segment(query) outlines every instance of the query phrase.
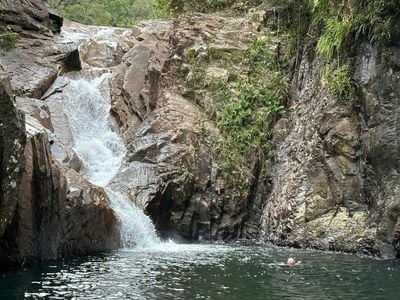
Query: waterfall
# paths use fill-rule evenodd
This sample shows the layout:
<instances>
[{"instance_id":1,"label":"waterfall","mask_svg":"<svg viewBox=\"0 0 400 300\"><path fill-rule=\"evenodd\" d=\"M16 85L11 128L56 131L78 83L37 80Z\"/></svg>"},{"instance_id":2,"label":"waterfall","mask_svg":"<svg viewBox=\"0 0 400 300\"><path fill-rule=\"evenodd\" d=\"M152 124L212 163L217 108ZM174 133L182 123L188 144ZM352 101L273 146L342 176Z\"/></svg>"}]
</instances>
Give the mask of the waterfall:
<instances>
[{"instance_id":1,"label":"waterfall","mask_svg":"<svg viewBox=\"0 0 400 300\"><path fill-rule=\"evenodd\" d=\"M121 238L123 247L150 247L160 244L154 226L149 218L128 199L123 193L114 190L108 185L119 169L124 159L126 152L123 142L117 133L113 132L110 115L109 90L110 73L106 73L98 77L90 80L82 79L71 79L69 84L64 90L64 99L63 108L68 118L75 144L74 149L83 162L85 168L84 175L87 180L96 185L104 188L111 202L111 206L119 217L121 224Z\"/></svg>"}]
</instances>

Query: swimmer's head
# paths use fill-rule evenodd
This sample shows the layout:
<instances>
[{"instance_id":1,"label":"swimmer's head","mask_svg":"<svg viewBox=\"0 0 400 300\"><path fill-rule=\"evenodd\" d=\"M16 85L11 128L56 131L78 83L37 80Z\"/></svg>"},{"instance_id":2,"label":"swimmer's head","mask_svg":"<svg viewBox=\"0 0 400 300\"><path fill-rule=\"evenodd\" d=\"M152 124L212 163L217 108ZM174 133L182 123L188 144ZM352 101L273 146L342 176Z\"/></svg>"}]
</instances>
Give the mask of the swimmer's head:
<instances>
[{"instance_id":1,"label":"swimmer's head","mask_svg":"<svg viewBox=\"0 0 400 300\"><path fill-rule=\"evenodd\" d=\"M294 259L290 257L289 259L288 257L287 264L289 266L294 266L295 264L295 260Z\"/></svg>"}]
</instances>

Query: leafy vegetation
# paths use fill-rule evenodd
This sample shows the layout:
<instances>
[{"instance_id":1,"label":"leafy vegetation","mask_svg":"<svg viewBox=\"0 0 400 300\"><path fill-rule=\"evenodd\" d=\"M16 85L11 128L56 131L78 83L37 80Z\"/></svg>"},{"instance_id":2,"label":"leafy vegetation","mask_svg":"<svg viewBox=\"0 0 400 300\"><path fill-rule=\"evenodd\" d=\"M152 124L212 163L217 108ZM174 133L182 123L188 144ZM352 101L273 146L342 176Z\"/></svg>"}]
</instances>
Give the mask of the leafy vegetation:
<instances>
[{"instance_id":1,"label":"leafy vegetation","mask_svg":"<svg viewBox=\"0 0 400 300\"><path fill-rule=\"evenodd\" d=\"M246 55L247 64L250 66L248 74L238 77L234 83L234 89L230 89L226 84L221 86L216 94L219 105L222 109L216 120L218 126L222 132L227 142L222 149L223 154L228 160L228 166L235 163L236 156L241 155L245 155L250 151L255 151L262 150L266 155L268 152L268 142L271 136L271 130L273 124L284 112L283 102L286 96L288 84L286 76L282 72L283 64L268 47L266 37L256 40ZM235 148L239 153L233 153ZM234 156L231 161L228 159L232 156Z\"/></svg>"},{"instance_id":2,"label":"leafy vegetation","mask_svg":"<svg viewBox=\"0 0 400 300\"><path fill-rule=\"evenodd\" d=\"M317 46L317 51L327 59L331 59L337 55L338 55L344 40L345 40L348 35L350 27L350 23L348 20L344 21L340 21L336 19L330 18L332 19L327 19L324 30L324 34L319 38Z\"/></svg>"},{"instance_id":3,"label":"leafy vegetation","mask_svg":"<svg viewBox=\"0 0 400 300\"><path fill-rule=\"evenodd\" d=\"M255 6L260 4L264 1L260 0L249 0L245 1L235 0L205 0L201 1L195 0L171 0L171 6L175 12L189 11L193 11L205 13L209 12L213 12L237 7L238 8L242 7Z\"/></svg>"},{"instance_id":4,"label":"leafy vegetation","mask_svg":"<svg viewBox=\"0 0 400 300\"><path fill-rule=\"evenodd\" d=\"M349 38L363 39L365 38L374 43L384 43L389 41L391 36L391 30L394 20L400 13L400 8L398 0L334 0L312 0L310 8L313 16L312 23L312 27L316 32L321 31L322 33L319 37L317 48L318 52L326 58L331 59L338 56L342 47Z\"/></svg>"},{"instance_id":5,"label":"leafy vegetation","mask_svg":"<svg viewBox=\"0 0 400 300\"><path fill-rule=\"evenodd\" d=\"M395 18L400 15L400 4L398 0L382 0L368 1L367 0L355 2L358 12L354 17L353 23L354 25L356 36L359 37L366 36L372 42L388 42L391 37L391 30L393 26Z\"/></svg>"},{"instance_id":6,"label":"leafy vegetation","mask_svg":"<svg viewBox=\"0 0 400 300\"><path fill-rule=\"evenodd\" d=\"M131 26L139 21L154 18L165 18L169 16L170 8L170 0L113 0L115 1L101 0L50 0L49 3L52 7L58 9L62 15L71 20L85 24L98 25L105 25L121 27L129 27Z\"/></svg>"},{"instance_id":7,"label":"leafy vegetation","mask_svg":"<svg viewBox=\"0 0 400 300\"><path fill-rule=\"evenodd\" d=\"M257 157L265 157L269 155L269 143L272 133L272 127L285 111L284 102L287 96L288 80L285 74L286 64L284 60L278 56L276 51L271 49L272 42L264 36L255 40L252 45L247 51L235 52L226 52L222 50L210 50L207 58L196 59L192 57L191 65L194 72L188 84L189 88L201 94L200 99L208 98L210 102L199 104L204 106L210 118L218 127L222 135L222 140L212 140L211 145L220 161L224 162L222 167L228 184L235 185L238 191L243 184L242 179L248 178L249 168L249 163ZM220 78L210 77L206 70L211 66L215 67L230 70L237 75Z\"/></svg>"},{"instance_id":8,"label":"leafy vegetation","mask_svg":"<svg viewBox=\"0 0 400 300\"><path fill-rule=\"evenodd\" d=\"M348 63L342 65L333 67L331 63L325 66L324 74L324 78L326 81L327 86L330 92L334 95L340 100L350 105L355 104L357 97L356 90L356 86L354 80L352 79L351 68L350 64Z\"/></svg>"},{"instance_id":9,"label":"leafy vegetation","mask_svg":"<svg viewBox=\"0 0 400 300\"><path fill-rule=\"evenodd\" d=\"M331 93L343 101L351 105L356 103L356 83L353 78L354 72L352 55L354 50L355 41L366 40L376 44L389 43L394 26L394 21L400 14L400 4L398 0L302 0L296 2L297 9L290 5L291 11L285 25L289 35L290 55L298 54L305 45L315 45L316 52L321 56L323 62L322 71L322 79ZM307 36L307 43L303 40Z\"/></svg>"},{"instance_id":10,"label":"leafy vegetation","mask_svg":"<svg viewBox=\"0 0 400 300\"><path fill-rule=\"evenodd\" d=\"M19 37L19 35L18 34L8 30L4 31L6 32L0 33L0 48L5 50L9 50L15 47L18 41Z\"/></svg>"}]
</instances>

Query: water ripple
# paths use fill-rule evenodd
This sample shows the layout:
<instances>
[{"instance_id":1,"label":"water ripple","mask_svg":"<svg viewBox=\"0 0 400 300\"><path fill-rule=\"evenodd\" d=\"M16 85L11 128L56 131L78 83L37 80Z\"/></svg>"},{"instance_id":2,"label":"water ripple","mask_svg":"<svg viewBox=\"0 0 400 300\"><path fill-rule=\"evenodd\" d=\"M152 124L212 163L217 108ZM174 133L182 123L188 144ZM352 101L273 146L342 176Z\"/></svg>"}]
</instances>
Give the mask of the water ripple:
<instances>
[{"instance_id":1,"label":"water ripple","mask_svg":"<svg viewBox=\"0 0 400 300\"><path fill-rule=\"evenodd\" d=\"M0 290L6 299L24 297L28 299L397 299L400 292L400 263L396 261L379 261L359 258L354 256L271 248L232 246L165 244L148 250L142 249L124 250L113 253L81 259L73 259L47 267L3 274L0 278ZM300 265L292 268L280 265L291 255L302 261Z\"/></svg>"}]
</instances>

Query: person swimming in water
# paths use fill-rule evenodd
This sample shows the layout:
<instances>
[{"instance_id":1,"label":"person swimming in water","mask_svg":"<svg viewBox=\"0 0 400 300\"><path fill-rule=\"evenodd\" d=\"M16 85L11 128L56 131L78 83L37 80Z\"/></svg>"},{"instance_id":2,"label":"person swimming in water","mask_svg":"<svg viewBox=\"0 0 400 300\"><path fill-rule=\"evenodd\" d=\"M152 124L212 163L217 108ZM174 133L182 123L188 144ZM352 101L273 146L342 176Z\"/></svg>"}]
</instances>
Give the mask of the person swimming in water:
<instances>
[{"instance_id":1,"label":"person swimming in water","mask_svg":"<svg viewBox=\"0 0 400 300\"><path fill-rule=\"evenodd\" d=\"M286 265L291 267L296 265L296 261L293 259L295 258L289 257L287 261Z\"/></svg>"},{"instance_id":2,"label":"person swimming in water","mask_svg":"<svg viewBox=\"0 0 400 300\"><path fill-rule=\"evenodd\" d=\"M277 263L276 262L270 263L267 265L270 267L281 266L292 267L301 265L302 262L301 261L297 261L293 258L291 257L290 256L285 264L285 262L281 262Z\"/></svg>"}]
</instances>

